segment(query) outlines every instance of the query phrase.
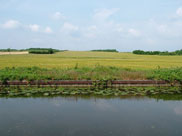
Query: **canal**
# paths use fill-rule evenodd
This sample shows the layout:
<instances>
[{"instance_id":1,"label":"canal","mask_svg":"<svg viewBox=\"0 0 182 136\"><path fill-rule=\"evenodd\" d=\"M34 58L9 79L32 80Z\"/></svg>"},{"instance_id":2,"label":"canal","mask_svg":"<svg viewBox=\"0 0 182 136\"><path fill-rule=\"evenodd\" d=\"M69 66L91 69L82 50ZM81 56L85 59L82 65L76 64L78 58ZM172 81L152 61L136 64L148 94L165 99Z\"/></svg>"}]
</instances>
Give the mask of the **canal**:
<instances>
[{"instance_id":1,"label":"canal","mask_svg":"<svg viewBox=\"0 0 182 136\"><path fill-rule=\"evenodd\" d=\"M177 99L169 100L160 99L156 98L140 97L111 98L85 97L77 97L56 97L48 98L50 97L39 98L0 98L0 136L182 136L182 100Z\"/></svg>"}]
</instances>

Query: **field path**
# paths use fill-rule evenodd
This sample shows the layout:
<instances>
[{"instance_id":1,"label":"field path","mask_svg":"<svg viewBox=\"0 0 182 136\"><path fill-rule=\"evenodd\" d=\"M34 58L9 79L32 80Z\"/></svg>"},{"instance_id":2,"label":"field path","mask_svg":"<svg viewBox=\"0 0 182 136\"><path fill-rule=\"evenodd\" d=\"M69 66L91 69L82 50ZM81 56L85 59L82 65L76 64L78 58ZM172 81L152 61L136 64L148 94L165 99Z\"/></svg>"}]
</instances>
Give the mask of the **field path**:
<instances>
[{"instance_id":1,"label":"field path","mask_svg":"<svg viewBox=\"0 0 182 136\"><path fill-rule=\"evenodd\" d=\"M28 52L0 52L0 55L17 55L24 54L28 54Z\"/></svg>"}]
</instances>

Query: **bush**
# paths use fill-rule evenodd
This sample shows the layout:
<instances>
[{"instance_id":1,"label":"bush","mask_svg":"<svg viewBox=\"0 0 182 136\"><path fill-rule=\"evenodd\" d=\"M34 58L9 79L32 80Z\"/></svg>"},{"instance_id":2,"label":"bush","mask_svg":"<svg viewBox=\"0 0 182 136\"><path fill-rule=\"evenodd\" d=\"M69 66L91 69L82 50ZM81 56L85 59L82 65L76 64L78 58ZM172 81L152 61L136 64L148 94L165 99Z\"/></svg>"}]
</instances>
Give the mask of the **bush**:
<instances>
[{"instance_id":1,"label":"bush","mask_svg":"<svg viewBox=\"0 0 182 136\"><path fill-rule=\"evenodd\" d=\"M182 68L164 68L162 69L158 68L158 69L153 71L149 76L150 79L163 80L170 82L174 82L177 81L181 83L182 81Z\"/></svg>"}]
</instances>

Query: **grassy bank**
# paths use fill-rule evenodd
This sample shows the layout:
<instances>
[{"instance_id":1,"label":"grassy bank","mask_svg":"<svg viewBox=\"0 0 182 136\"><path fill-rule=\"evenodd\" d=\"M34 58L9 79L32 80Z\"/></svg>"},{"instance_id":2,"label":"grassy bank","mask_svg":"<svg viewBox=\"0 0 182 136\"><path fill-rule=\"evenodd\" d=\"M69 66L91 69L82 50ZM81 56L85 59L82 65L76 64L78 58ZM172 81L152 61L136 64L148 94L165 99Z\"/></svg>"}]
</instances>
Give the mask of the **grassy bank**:
<instances>
[{"instance_id":1,"label":"grassy bank","mask_svg":"<svg viewBox=\"0 0 182 136\"><path fill-rule=\"evenodd\" d=\"M142 80L147 79L147 73L152 72L150 71L140 71L128 69L113 67L106 67L98 65L99 66L91 67L83 67L79 68L76 64L74 68L60 69L50 69L35 67L28 67L30 68L25 67L9 68L5 68L0 70L0 81L4 82L9 81L17 80L21 81L24 80L28 81L39 80Z\"/></svg>"},{"instance_id":2,"label":"grassy bank","mask_svg":"<svg viewBox=\"0 0 182 136\"><path fill-rule=\"evenodd\" d=\"M4 82L9 81L19 80L20 81L24 80L28 81L41 80L148 80L146 79L153 80L162 80L166 81L170 83L179 82L177 83L182 83L182 68L162 68L164 69L159 68L154 70L134 70L126 68L110 67L109 65L108 67L104 66L97 65L94 67L81 67L79 68L76 64L74 68L56 69L50 69L35 67L24 67L8 68L0 69L0 81Z\"/></svg>"},{"instance_id":3,"label":"grassy bank","mask_svg":"<svg viewBox=\"0 0 182 136\"><path fill-rule=\"evenodd\" d=\"M171 85L175 82L181 83L182 79L182 68L169 68L150 70L133 70L125 68L110 67L102 66L98 65L94 67L83 67L79 68L77 65L73 68L59 69L50 69L35 67L29 67L5 68L0 70L0 80L6 85L6 81L10 81L17 80L21 81L24 80L28 81L41 80L45 80L43 81L50 80L99 80L104 82L108 80L143 80L147 79L156 80L163 80L168 81ZM148 96L166 94L182 94L182 87L172 87L174 86L168 87L128 87L110 88L100 85L95 85L85 88L65 88L57 86L53 86L45 87L38 85L34 87L27 85L28 86L0 86L0 97L17 97L21 96L25 97L36 96L48 96L71 95L81 95L112 96Z\"/></svg>"}]
</instances>

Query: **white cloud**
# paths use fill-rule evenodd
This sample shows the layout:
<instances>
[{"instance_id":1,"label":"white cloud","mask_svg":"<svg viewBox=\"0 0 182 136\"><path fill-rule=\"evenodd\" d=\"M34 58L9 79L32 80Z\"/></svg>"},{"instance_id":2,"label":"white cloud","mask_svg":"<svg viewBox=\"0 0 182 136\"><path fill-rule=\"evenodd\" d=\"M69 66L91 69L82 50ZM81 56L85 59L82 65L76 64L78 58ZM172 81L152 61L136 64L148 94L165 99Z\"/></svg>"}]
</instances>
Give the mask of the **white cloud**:
<instances>
[{"instance_id":1,"label":"white cloud","mask_svg":"<svg viewBox=\"0 0 182 136\"><path fill-rule=\"evenodd\" d=\"M40 27L39 25L35 24L31 25L29 25L29 29L34 32L38 32Z\"/></svg>"},{"instance_id":2,"label":"white cloud","mask_svg":"<svg viewBox=\"0 0 182 136\"><path fill-rule=\"evenodd\" d=\"M51 28L50 27L46 27L44 32L47 33L52 33L53 32Z\"/></svg>"},{"instance_id":3,"label":"white cloud","mask_svg":"<svg viewBox=\"0 0 182 136\"><path fill-rule=\"evenodd\" d=\"M131 28L128 30L129 34L130 34L137 37L141 35L141 34L138 30Z\"/></svg>"},{"instance_id":4,"label":"white cloud","mask_svg":"<svg viewBox=\"0 0 182 136\"><path fill-rule=\"evenodd\" d=\"M93 18L97 20L104 20L108 18L114 14L115 13L119 11L119 9L118 8L114 8L112 9L103 9L95 10L95 13Z\"/></svg>"},{"instance_id":5,"label":"white cloud","mask_svg":"<svg viewBox=\"0 0 182 136\"><path fill-rule=\"evenodd\" d=\"M61 19L65 19L66 18L62 13L58 12L57 12L53 14L52 17L53 19L57 20Z\"/></svg>"},{"instance_id":6,"label":"white cloud","mask_svg":"<svg viewBox=\"0 0 182 136\"><path fill-rule=\"evenodd\" d=\"M10 20L6 22L2 25L2 28L7 29L13 29L19 27L20 25L19 21L15 20Z\"/></svg>"},{"instance_id":7,"label":"white cloud","mask_svg":"<svg viewBox=\"0 0 182 136\"><path fill-rule=\"evenodd\" d=\"M176 12L176 13L178 16L182 16L182 8L178 8Z\"/></svg>"},{"instance_id":8,"label":"white cloud","mask_svg":"<svg viewBox=\"0 0 182 136\"><path fill-rule=\"evenodd\" d=\"M73 31L77 31L79 29L78 26L76 26L70 23L66 22L66 24L65 22L62 28L62 30L69 32Z\"/></svg>"}]
</instances>

